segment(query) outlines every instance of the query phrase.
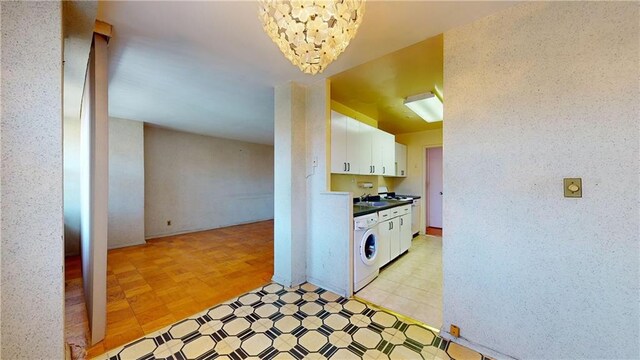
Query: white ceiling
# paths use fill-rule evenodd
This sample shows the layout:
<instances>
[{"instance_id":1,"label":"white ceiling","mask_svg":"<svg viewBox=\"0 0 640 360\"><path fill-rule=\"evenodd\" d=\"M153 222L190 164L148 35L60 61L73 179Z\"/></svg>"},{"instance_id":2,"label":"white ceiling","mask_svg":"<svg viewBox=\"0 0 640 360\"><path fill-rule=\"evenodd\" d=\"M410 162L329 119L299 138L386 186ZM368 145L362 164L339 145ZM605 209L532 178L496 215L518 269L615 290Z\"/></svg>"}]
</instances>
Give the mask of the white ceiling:
<instances>
[{"instance_id":1,"label":"white ceiling","mask_svg":"<svg viewBox=\"0 0 640 360\"><path fill-rule=\"evenodd\" d=\"M99 6L98 19L114 25L114 35L109 46L110 56L109 108L110 116L142 121L178 130L258 143L273 144L273 86L292 81L308 83L337 73L513 5L508 2L427 2L367 1L363 22L355 38L346 50L324 73L313 77L302 73L285 59L276 46L263 31L257 16L257 3L253 1L171 2L102 1Z\"/></svg>"}]
</instances>

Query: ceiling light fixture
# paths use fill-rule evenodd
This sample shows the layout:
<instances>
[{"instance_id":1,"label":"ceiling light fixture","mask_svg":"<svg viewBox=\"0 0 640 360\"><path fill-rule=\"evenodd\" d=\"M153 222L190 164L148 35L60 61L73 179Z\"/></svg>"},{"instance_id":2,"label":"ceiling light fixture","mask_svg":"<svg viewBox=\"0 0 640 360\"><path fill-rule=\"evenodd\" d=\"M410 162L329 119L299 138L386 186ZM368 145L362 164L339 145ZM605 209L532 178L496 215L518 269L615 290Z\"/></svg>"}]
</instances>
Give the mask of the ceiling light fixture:
<instances>
[{"instance_id":1,"label":"ceiling light fixture","mask_svg":"<svg viewBox=\"0 0 640 360\"><path fill-rule=\"evenodd\" d=\"M320 73L345 50L351 40L355 35L362 20L364 9L364 0L260 0L259 17L267 34L278 46L287 59L305 73L312 74Z\"/></svg>"},{"instance_id":2,"label":"ceiling light fixture","mask_svg":"<svg viewBox=\"0 0 640 360\"><path fill-rule=\"evenodd\" d=\"M420 94L408 97L404 102L406 106L427 122L437 122L443 120L443 104L439 98L432 92L427 92L429 93Z\"/></svg>"}]
</instances>

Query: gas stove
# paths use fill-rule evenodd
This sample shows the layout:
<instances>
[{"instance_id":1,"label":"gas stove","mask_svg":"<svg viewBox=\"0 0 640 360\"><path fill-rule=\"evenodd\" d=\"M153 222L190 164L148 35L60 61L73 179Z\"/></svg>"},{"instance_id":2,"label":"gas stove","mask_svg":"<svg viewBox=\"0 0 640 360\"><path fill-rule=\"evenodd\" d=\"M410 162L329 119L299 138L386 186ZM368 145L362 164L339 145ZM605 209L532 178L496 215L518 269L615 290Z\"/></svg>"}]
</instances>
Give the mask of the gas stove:
<instances>
[{"instance_id":1,"label":"gas stove","mask_svg":"<svg viewBox=\"0 0 640 360\"><path fill-rule=\"evenodd\" d=\"M409 196L403 195L397 195L393 192L386 192L388 193L383 193L379 194L381 198L388 199L390 199L402 201L407 201L414 200L414 198Z\"/></svg>"}]
</instances>

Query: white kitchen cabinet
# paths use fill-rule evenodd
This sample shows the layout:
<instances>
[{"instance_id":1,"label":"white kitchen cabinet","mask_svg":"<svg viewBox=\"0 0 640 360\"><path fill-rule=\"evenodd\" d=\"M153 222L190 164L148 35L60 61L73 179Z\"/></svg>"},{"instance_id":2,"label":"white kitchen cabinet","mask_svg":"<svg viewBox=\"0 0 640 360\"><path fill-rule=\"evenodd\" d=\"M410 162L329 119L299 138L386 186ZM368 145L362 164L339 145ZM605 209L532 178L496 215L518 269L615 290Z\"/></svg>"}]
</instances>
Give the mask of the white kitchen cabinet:
<instances>
[{"instance_id":1,"label":"white kitchen cabinet","mask_svg":"<svg viewBox=\"0 0 640 360\"><path fill-rule=\"evenodd\" d=\"M387 176L395 176L395 136L391 134L385 132L379 131L383 134L380 137L380 150L382 154L382 167L380 175Z\"/></svg>"},{"instance_id":2,"label":"white kitchen cabinet","mask_svg":"<svg viewBox=\"0 0 640 360\"><path fill-rule=\"evenodd\" d=\"M413 236L412 235L412 229L411 227L412 223L411 214L405 214L398 218L399 220L400 253L404 253L406 251L410 248Z\"/></svg>"},{"instance_id":3,"label":"white kitchen cabinet","mask_svg":"<svg viewBox=\"0 0 640 360\"><path fill-rule=\"evenodd\" d=\"M389 220L391 229L390 230L391 234L390 241L390 259L392 260L399 256L401 252L400 235L400 218L399 217Z\"/></svg>"},{"instance_id":4,"label":"white kitchen cabinet","mask_svg":"<svg viewBox=\"0 0 640 360\"><path fill-rule=\"evenodd\" d=\"M365 152L368 148L369 154L364 154L362 164L368 165L361 168L361 174L370 175L393 175L394 169L395 147L395 136L373 127L362 123L361 129L366 129L362 132L363 140L362 145Z\"/></svg>"},{"instance_id":5,"label":"white kitchen cabinet","mask_svg":"<svg viewBox=\"0 0 640 360\"><path fill-rule=\"evenodd\" d=\"M360 163L361 151L359 122L332 110L331 115L331 172L345 174L358 174L360 169Z\"/></svg>"},{"instance_id":6,"label":"white kitchen cabinet","mask_svg":"<svg viewBox=\"0 0 640 360\"><path fill-rule=\"evenodd\" d=\"M371 154L371 175L378 175L382 174L383 160L382 155L381 144L384 139L384 132L376 128L371 128L370 132L372 141L371 140L371 145L372 145L370 150Z\"/></svg>"},{"instance_id":7,"label":"white kitchen cabinet","mask_svg":"<svg viewBox=\"0 0 640 360\"><path fill-rule=\"evenodd\" d=\"M364 123L360 123L360 154L359 158L360 168L360 174L368 175L373 174L373 158L372 154L371 149L374 145L375 140L374 138L376 129Z\"/></svg>"},{"instance_id":8,"label":"white kitchen cabinet","mask_svg":"<svg viewBox=\"0 0 640 360\"><path fill-rule=\"evenodd\" d=\"M331 172L341 174L381 175L390 176L395 176L395 136L339 113L331 111Z\"/></svg>"},{"instance_id":9,"label":"white kitchen cabinet","mask_svg":"<svg viewBox=\"0 0 640 360\"><path fill-rule=\"evenodd\" d=\"M395 143L395 176L402 177L407 177L407 146L399 143Z\"/></svg>"},{"instance_id":10,"label":"white kitchen cabinet","mask_svg":"<svg viewBox=\"0 0 640 360\"><path fill-rule=\"evenodd\" d=\"M396 258L401 254L408 250L411 245L412 236L411 229L411 205L405 205L381 211L378 214L380 221L378 225L380 266L384 266Z\"/></svg>"},{"instance_id":11,"label":"white kitchen cabinet","mask_svg":"<svg viewBox=\"0 0 640 360\"><path fill-rule=\"evenodd\" d=\"M393 236L391 225L391 220L387 220L379 223L378 226L378 234L379 248L378 246L379 266L381 267L385 265L391 261L391 256L390 249Z\"/></svg>"}]
</instances>

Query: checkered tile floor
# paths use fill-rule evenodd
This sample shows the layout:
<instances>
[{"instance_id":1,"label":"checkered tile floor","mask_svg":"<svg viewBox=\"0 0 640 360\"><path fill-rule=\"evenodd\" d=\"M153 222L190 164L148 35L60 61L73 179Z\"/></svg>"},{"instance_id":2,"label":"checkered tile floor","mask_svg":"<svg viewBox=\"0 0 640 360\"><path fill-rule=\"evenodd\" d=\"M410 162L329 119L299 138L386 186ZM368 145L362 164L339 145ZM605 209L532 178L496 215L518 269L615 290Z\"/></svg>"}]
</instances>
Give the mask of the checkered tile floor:
<instances>
[{"instance_id":1,"label":"checkered tile floor","mask_svg":"<svg viewBox=\"0 0 640 360\"><path fill-rule=\"evenodd\" d=\"M347 299L307 283L299 287L289 288L273 283L174 324L166 328L102 355L97 359L237 359L452 359L468 359L487 360L484 356L445 340L422 326L405 321L387 312L375 309L357 300Z\"/></svg>"}]
</instances>

